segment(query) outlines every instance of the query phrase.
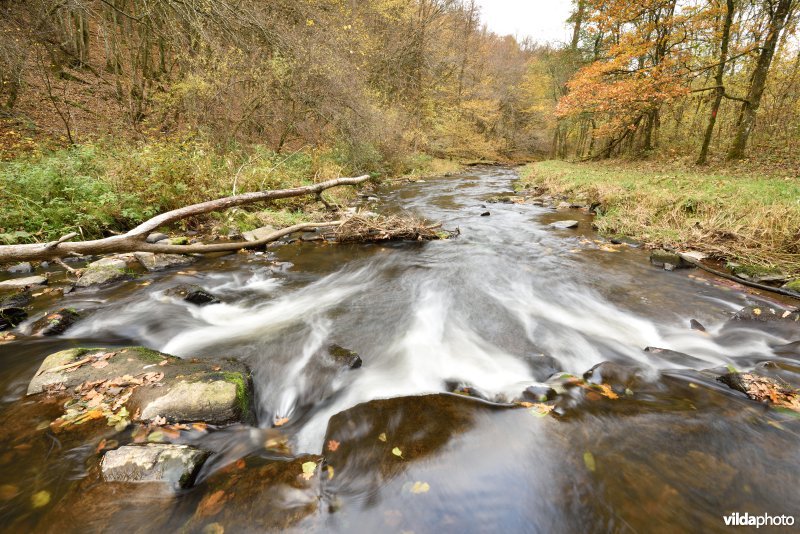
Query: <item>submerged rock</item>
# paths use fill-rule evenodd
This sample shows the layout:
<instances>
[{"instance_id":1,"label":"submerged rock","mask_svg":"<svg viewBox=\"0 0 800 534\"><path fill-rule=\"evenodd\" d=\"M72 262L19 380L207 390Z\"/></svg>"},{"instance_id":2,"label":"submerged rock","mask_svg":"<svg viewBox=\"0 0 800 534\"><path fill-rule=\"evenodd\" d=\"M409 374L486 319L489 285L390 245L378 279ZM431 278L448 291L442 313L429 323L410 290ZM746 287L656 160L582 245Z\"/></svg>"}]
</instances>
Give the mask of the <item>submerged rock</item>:
<instances>
[{"instance_id":1,"label":"submerged rock","mask_svg":"<svg viewBox=\"0 0 800 534\"><path fill-rule=\"evenodd\" d=\"M167 254L144 252L137 252L133 255L145 269L150 272L161 271L172 267L189 265L197 261L195 257L177 254Z\"/></svg>"},{"instance_id":2,"label":"submerged rock","mask_svg":"<svg viewBox=\"0 0 800 534\"><path fill-rule=\"evenodd\" d=\"M579 225L579 221L573 220L564 220L562 221L558 221L554 222L549 225L550 226L557 229L568 229L577 228Z\"/></svg>"},{"instance_id":3,"label":"submerged rock","mask_svg":"<svg viewBox=\"0 0 800 534\"><path fill-rule=\"evenodd\" d=\"M706 328L698 321L694 319L691 319L690 324L690 329L702 332L706 332Z\"/></svg>"},{"instance_id":4,"label":"submerged rock","mask_svg":"<svg viewBox=\"0 0 800 534\"><path fill-rule=\"evenodd\" d=\"M32 330L33 335L38 336L56 336L62 334L80 318L79 312L71 308L63 308L57 311L46 315L34 323Z\"/></svg>"},{"instance_id":5,"label":"submerged rock","mask_svg":"<svg viewBox=\"0 0 800 534\"><path fill-rule=\"evenodd\" d=\"M104 481L125 482L161 482L170 484L175 489L190 487L197 472L209 454L205 451L184 445L170 444L151 444L141 445L128 445L106 452L101 463L101 470Z\"/></svg>"},{"instance_id":6,"label":"submerged rock","mask_svg":"<svg viewBox=\"0 0 800 534\"><path fill-rule=\"evenodd\" d=\"M221 302L218 298L201 287L197 285L187 284L183 284L166 290L164 294L171 297L180 298L187 302L200 306L210 304L215 304Z\"/></svg>"},{"instance_id":7,"label":"submerged rock","mask_svg":"<svg viewBox=\"0 0 800 534\"><path fill-rule=\"evenodd\" d=\"M52 354L45 359L28 387L27 395L48 391L70 390L80 385L90 385L86 389L111 397L112 404L125 407L135 420L148 421L159 418L171 422L203 421L214 424L223 424L248 419L250 412L251 384L249 371L244 364L230 360L186 360L140 347L121 349L71 349Z\"/></svg>"},{"instance_id":8,"label":"submerged rock","mask_svg":"<svg viewBox=\"0 0 800 534\"><path fill-rule=\"evenodd\" d=\"M764 306L747 306L736 313L731 320L736 321L776 322L791 323L796 323L800 322L800 311L796 310L793 311Z\"/></svg>"},{"instance_id":9,"label":"submerged rock","mask_svg":"<svg viewBox=\"0 0 800 534\"><path fill-rule=\"evenodd\" d=\"M19 278L7 280L0 283L0 291L5 290L18 290L36 286L42 286L47 284L48 282L47 278L40 276L30 276L32 277Z\"/></svg>"}]
</instances>

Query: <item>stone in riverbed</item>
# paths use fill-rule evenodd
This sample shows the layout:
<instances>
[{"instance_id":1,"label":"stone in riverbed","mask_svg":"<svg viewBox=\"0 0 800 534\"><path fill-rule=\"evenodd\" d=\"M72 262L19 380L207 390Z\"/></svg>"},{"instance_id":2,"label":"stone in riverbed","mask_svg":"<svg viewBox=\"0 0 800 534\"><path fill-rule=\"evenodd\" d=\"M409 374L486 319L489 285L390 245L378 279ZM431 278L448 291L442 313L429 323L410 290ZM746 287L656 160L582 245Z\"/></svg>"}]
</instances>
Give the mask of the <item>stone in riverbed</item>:
<instances>
[{"instance_id":1,"label":"stone in riverbed","mask_svg":"<svg viewBox=\"0 0 800 534\"><path fill-rule=\"evenodd\" d=\"M753 373L742 373L734 372L718 377L717 381L723 383L732 389L742 392L753 400L761 402L768 402L775 405L788 408L800 412L800 398L797 391L782 380L768 377Z\"/></svg>"},{"instance_id":2,"label":"stone in riverbed","mask_svg":"<svg viewBox=\"0 0 800 534\"><path fill-rule=\"evenodd\" d=\"M242 235L246 241L251 242L259 241L266 238L277 230L271 226L265 226L243 233Z\"/></svg>"},{"instance_id":3,"label":"stone in riverbed","mask_svg":"<svg viewBox=\"0 0 800 534\"><path fill-rule=\"evenodd\" d=\"M72 349L52 354L45 359L28 387L28 395L56 389L69 390L83 383L108 381L128 376L126 382L134 385L132 393L125 404L129 413L139 414L137 420L148 421L160 416L171 422L202 421L213 424L222 424L243 420L249 416L250 410L251 387L249 370L244 364L230 360L185 360L140 347L130 347L122 349ZM144 381L140 378L148 373L164 375L157 380Z\"/></svg>"},{"instance_id":4,"label":"stone in riverbed","mask_svg":"<svg viewBox=\"0 0 800 534\"><path fill-rule=\"evenodd\" d=\"M7 280L0 283L0 290L12 290L25 289L30 287L47 285L48 280L42 276L30 276L32 277L19 278Z\"/></svg>"},{"instance_id":5,"label":"stone in riverbed","mask_svg":"<svg viewBox=\"0 0 800 534\"><path fill-rule=\"evenodd\" d=\"M172 267L189 265L198 260L195 257L177 254L167 254L144 252L137 252L133 255L147 271L152 272L164 270Z\"/></svg>"},{"instance_id":6,"label":"stone in riverbed","mask_svg":"<svg viewBox=\"0 0 800 534\"><path fill-rule=\"evenodd\" d=\"M663 250L653 250L650 255L650 263L657 267L661 267L669 271L679 268L686 268L691 267L691 264L682 259L681 255Z\"/></svg>"},{"instance_id":7,"label":"stone in riverbed","mask_svg":"<svg viewBox=\"0 0 800 534\"><path fill-rule=\"evenodd\" d=\"M106 452L101 463L101 471L105 481L124 482L161 482L166 483L177 489L190 487L197 472L209 455L206 451L184 445L170 444L151 444L141 446L135 445L128 445Z\"/></svg>"},{"instance_id":8,"label":"stone in riverbed","mask_svg":"<svg viewBox=\"0 0 800 534\"><path fill-rule=\"evenodd\" d=\"M32 330L33 336L56 336L62 334L81 317L76 310L69 308L64 308L46 315L34 323Z\"/></svg>"},{"instance_id":9,"label":"stone in riverbed","mask_svg":"<svg viewBox=\"0 0 800 534\"><path fill-rule=\"evenodd\" d=\"M563 220L561 221L557 221L550 224L551 227L558 229L568 229L577 228L579 225L579 221L573 220Z\"/></svg>"},{"instance_id":10,"label":"stone in riverbed","mask_svg":"<svg viewBox=\"0 0 800 534\"><path fill-rule=\"evenodd\" d=\"M793 311L765 306L747 306L736 313L731 320L736 321L776 322L789 323L800 323L800 311L796 310Z\"/></svg>"},{"instance_id":11,"label":"stone in riverbed","mask_svg":"<svg viewBox=\"0 0 800 534\"><path fill-rule=\"evenodd\" d=\"M169 238L170 237L165 234L156 232L157 233L152 233L147 236L146 241L147 243L154 244L158 242Z\"/></svg>"},{"instance_id":12,"label":"stone in riverbed","mask_svg":"<svg viewBox=\"0 0 800 534\"><path fill-rule=\"evenodd\" d=\"M130 257L126 256L115 256L103 258L88 265L76 284L76 287L84 288L107 285L117 282L128 280L132 278L132 274L128 269L128 260L133 258L132 254Z\"/></svg>"},{"instance_id":13,"label":"stone in riverbed","mask_svg":"<svg viewBox=\"0 0 800 534\"><path fill-rule=\"evenodd\" d=\"M355 352L344 348L336 344L332 344L328 346L328 353L332 360L338 364L351 369L356 369L362 366L363 362L359 355Z\"/></svg>"},{"instance_id":14,"label":"stone in riverbed","mask_svg":"<svg viewBox=\"0 0 800 534\"><path fill-rule=\"evenodd\" d=\"M30 262L23 262L12 266L7 269L8 272L14 274L28 274L33 272L32 266Z\"/></svg>"},{"instance_id":15,"label":"stone in riverbed","mask_svg":"<svg viewBox=\"0 0 800 534\"><path fill-rule=\"evenodd\" d=\"M25 307L29 305L32 299L30 291L23 291L16 294L12 295L0 300L0 331L15 327L25 320L28 315Z\"/></svg>"},{"instance_id":16,"label":"stone in riverbed","mask_svg":"<svg viewBox=\"0 0 800 534\"><path fill-rule=\"evenodd\" d=\"M164 294L171 297L180 298L185 301L200 306L210 304L215 304L221 302L218 298L201 287L197 285L183 284L166 290Z\"/></svg>"}]
</instances>

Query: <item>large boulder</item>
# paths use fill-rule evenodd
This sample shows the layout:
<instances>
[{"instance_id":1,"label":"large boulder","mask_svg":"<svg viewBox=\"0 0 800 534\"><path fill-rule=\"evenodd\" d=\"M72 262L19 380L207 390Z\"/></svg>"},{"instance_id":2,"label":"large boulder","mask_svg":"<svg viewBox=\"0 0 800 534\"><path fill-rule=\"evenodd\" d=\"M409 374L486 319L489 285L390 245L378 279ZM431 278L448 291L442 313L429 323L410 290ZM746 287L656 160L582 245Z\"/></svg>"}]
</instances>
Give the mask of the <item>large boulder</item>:
<instances>
[{"instance_id":1,"label":"large boulder","mask_svg":"<svg viewBox=\"0 0 800 534\"><path fill-rule=\"evenodd\" d=\"M197 472L208 456L207 452L186 445L149 443L145 445L128 445L106 452L101 463L101 470L104 481L125 482L160 482L167 483L176 489L190 487Z\"/></svg>"},{"instance_id":2,"label":"large boulder","mask_svg":"<svg viewBox=\"0 0 800 534\"><path fill-rule=\"evenodd\" d=\"M31 287L47 285L48 279L42 276L29 276L31 277L17 278L0 282L0 291L7 290L23 290Z\"/></svg>"},{"instance_id":3,"label":"large boulder","mask_svg":"<svg viewBox=\"0 0 800 534\"><path fill-rule=\"evenodd\" d=\"M50 391L73 391L82 396L79 400L100 410L105 417L118 416L120 407L127 408L124 417L142 421L161 420L173 422L203 421L214 424L223 424L247 419L250 413L251 383L249 371L244 364L231 360L186 360L140 347L130 347L121 349L71 349L52 354L46 358L30 383L27 391L28 395ZM68 414L74 421L85 413Z\"/></svg>"},{"instance_id":4,"label":"large boulder","mask_svg":"<svg viewBox=\"0 0 800 534\"><path fill-rule=\"evenodd\" d=\"M147 271L152 272L164 270L173 267L190 265L198 260L195 257L177 254L156 254L148 252L137 252L133 255Z\"/></svg>"},{"instance_id":5,"label":"large boulder","mask_svg":"<svg viewBox=\"0 0 800 534\"><path fill-rule=\"evenodd\" d=\"M748 306L740 310L733 316L732 320L737 321L774 322L792 323L796 323L800 322L800 311L796 310L793 311L766 306L755 305L753 306Z\"/></svg>"},{"instance_id":6,"label":"large boulder","mask_svg":"<svg viewBox=\"0 0 800 534\"><path fill-rule=\"evenodd\" d=\"M109 285L114 283L131 279L133 276L128 267L128 258L118 257L109 257L90 263L85 270L76 284L77 287L84 288Z\"/></svg>"}]
</instances>

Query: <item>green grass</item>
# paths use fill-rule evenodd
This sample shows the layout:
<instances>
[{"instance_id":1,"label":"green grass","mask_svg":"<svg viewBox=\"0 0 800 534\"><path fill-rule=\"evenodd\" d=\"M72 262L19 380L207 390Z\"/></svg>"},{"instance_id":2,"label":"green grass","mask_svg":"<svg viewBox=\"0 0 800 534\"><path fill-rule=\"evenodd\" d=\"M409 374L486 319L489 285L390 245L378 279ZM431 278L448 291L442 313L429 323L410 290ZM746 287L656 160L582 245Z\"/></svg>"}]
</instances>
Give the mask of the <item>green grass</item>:
<instances>
[{"instance_id":1,"label":"green grass","mask_svg":"<svg viewBox=\"0 0 800 534\"><path fill-rule=\"evenodd\" d=\"M600 204L601 215L595 221L599 231L608 235L624 235L640 240L650 245L699 250L744 264L772 271L779 270L788 274L800 274L800 182L789 177L704 171L690 167L672 167L663 163L572 163L557 161L545 161L529 165L524 169L519 187L538 187L552 194L561 195L575 201Z\"/></svg>"}]
</instances>

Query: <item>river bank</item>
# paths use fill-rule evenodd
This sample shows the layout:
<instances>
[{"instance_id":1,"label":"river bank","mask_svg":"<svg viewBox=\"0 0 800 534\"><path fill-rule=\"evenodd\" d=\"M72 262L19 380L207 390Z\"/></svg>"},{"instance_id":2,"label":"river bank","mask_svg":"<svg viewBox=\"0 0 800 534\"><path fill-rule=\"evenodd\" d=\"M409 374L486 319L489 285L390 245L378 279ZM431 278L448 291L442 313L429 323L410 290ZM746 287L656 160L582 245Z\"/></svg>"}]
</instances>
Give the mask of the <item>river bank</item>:
<instances>
[{"instance_id":1,"label":"river bank","mask_svg":"<svg viewBox=\"0 0 800 534\"><path fill-rule=\"evenodd\" d=\"M608 236L633 238L652 248L689 249L701 251L716 259L728 262L733 273L747 277L782 274L791 288L800 289L800 233L800 184L788 176L768 176L708 171L651 164L597 163L572 163L557 161L545 161L527 165L522 172L518 188L535 188L542 192L562 197L571 202L592 206L597 215L594 224L601 233Z\"/></svg>"}]
</instances>

